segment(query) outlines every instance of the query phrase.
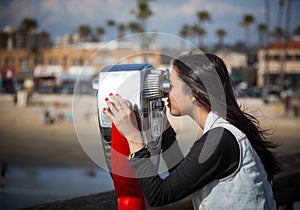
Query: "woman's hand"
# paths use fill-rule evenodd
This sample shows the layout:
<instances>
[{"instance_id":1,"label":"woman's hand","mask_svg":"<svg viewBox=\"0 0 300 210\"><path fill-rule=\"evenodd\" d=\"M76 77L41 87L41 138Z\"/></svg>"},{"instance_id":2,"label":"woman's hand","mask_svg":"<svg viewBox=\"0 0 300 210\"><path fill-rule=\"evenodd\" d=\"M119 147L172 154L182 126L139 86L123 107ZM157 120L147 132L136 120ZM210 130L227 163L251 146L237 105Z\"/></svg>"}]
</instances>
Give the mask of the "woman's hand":
<instances>
[{"instance_id":1,"label":"woman's hand","mask_svg":"<svg viewBox=\"0 0 300 210\"><path fill-rule=\"evenodd\" d=\"M109 108L109 109L104 108L103 111L110 119L114 124L118 130L127 140L129 144L130 150L132 152L136 151L144 147L143 141L142 138L141 133L138 127L138 123L134 111L129 103L123 99L117 93L116 95L110 94L111 101L107 97L105 100Z\"/></svg>"}]
</instances>

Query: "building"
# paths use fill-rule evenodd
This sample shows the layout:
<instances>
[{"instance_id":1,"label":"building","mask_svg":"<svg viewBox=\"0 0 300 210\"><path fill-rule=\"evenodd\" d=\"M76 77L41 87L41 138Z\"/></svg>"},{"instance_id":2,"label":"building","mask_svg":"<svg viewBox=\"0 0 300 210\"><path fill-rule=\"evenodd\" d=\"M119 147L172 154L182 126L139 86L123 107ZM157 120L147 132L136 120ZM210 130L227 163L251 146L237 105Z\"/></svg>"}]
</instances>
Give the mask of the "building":
<instances>
[{"instance_id":1,"label":"building","mask_svg":"<svg viewBox=\"0 0 300 210\"><path fill-rule=\"evenodd\" d=\"M275 42L271 44L265 49L260 49L258 52L258 85L261 87L268 85L272 86L276 86L280 87L282 83L284 89L294 88L295 87L299 87L300 83L300 40L291 40L286 43L282 42Z\"/></svg>"},{"instance_id":2,"label":"building","mask_svg":"<svg viewBox=\"0 0 300 210\"><path fill-rule=\"evenodd\" d=\"M234 86L244 89L250 88L256 86L257 74L257 69L255 63L249 62L249 57L250 56L245 53L233 51L227 49L223 49L215 52L219 57L223 59L226 65L232 81Z\"/></svg>"},{"instance_id":3,"label":"building","mask_svg":"<svg viewBox=\"0 0 300 210\"><path fill-rule=\"evenodd\" d=\"M231 74L234 69L238 69L247 67L247 55L244 53L233 51L226 49L223 49L216 51L215 54L224 60L225 63L230 74Z\"/></svg>"},{"instance_id":4,"label":"building","mask_svg":"<svg viewBox=\"0 0 300 210\"><path fill-rule=\"evenodd\" d=\"M44 31L35 31L31 33L26 33L15 30L14 31L11 27L7 26L8 27L5 27L3 31L0 31L0 49L4 49L2 50L9 49L7 50L14 49L34 49L32 48L39 49L50 48L51 46L51 42L49 33Z\"/></svg>"},{"instance_id":5,"label":"building","mask_svg":"<svg viewBox=\"0 0 300 210\"><path fill-rule=\"evenodd\" d=\"M151 49L148 53L144 53L139 46L131 43L121 42L112 44L102 43L81 43L70 45L56 46L51 48L41 49L36 53L33 53L26 49L0 49L0 66L3 82L8 85L10 83L17 82L22 83L26 77L34 77L36 88L42 92L55 92L59 86L61 89L64 84L68 84L70 90L78 77L86 79L96 75L104 66L125 63L150 63L155 66L160 66L160 53L159 49ZM68 90L67 92L72 92Z\"/></svg>"}]
</instances>

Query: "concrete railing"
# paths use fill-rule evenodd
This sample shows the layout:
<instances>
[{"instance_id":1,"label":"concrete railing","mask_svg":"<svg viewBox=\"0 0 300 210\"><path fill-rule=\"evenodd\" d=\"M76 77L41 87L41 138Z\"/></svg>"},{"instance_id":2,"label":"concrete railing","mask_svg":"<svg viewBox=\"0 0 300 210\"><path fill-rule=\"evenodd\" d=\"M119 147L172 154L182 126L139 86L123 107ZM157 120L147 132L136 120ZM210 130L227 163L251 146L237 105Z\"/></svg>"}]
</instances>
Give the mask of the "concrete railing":
<instances>
[{"instance_id":1,"label":"concrete railing","mask_svg":"<svg viewBox=\"0 0 300 210\"><path fill-rule=\"evenodd\" d=\"M276 201L278 206L280 206L279 209L286 210L293 209L293 203L300 200L300 153L296 153L298 154L293 154L284 156L279 158L283 168L282 172L275 177L274 184L274 192ZM108 210L117 210L117 198L114 192L111 191L102 193L85 196L80 197L62 201L59 201L47 204L43 204L35 206L30 208L25 208L28 210L36 210L51 209L62 210L66 209L81 210L103 209ZM172 204L157 208L153 208L149 207L148 210L189 210L193 209L191 200L188 196L187 198Z\"/></svg>"}]
</instances>

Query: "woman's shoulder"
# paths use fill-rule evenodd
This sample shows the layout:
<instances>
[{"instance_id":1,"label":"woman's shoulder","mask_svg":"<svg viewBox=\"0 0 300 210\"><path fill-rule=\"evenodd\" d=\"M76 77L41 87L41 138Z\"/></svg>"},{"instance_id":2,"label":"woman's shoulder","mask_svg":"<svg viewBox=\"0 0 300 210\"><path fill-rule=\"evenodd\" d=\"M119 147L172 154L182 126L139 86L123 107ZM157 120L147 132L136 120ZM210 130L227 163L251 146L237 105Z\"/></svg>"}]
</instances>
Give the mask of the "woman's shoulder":
<instances>
[{"instance_id":1,"label":"woman's shoulder","mask_svg":"<svg viewBox=\"0 0 300 210\"><path fill-rule=\"evenodd\" d=\"M234 135L232 133L228 128L226 128L219 126L221 127L215 127L207 131L206 133L201 136L199 140L202 141L207 139L208 138L214 138L211 140L217 140L216 137L219 137L221 139L227 139L234 140L236 139Z\"/></svg>"},{"instance_id":2,"label":"woman's shoulder","mask_svg":"<svg viewBox=\"0 0 300 210\"><path fill-rule=\"evenodd\" d=\"M238 142L236 138L230 130L226 128L222 127L215 127L206 132L203 136L199 137L201 138L195 142L194 147L198 147L198 146L202 147L205 145L203 144L207 144L210 145L206 147L217 147L223 151L227 149L228 148L232 148L230 149L237 148L238 150Z\"/></svg>"}]
</instances>

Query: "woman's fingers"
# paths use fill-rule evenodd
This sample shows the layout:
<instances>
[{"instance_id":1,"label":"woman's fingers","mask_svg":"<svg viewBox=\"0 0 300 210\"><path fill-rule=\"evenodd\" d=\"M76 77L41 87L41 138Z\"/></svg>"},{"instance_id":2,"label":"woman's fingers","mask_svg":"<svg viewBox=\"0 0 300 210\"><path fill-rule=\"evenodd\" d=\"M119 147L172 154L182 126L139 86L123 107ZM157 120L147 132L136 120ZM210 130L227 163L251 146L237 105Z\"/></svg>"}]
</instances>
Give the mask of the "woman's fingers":
<instances>
[{"instance_id":1,"label":"woman's fingers","mask_svg":"<svg viewBox=\"0 0 300 210\"><path fill-rule=\"evenodd\" d=\"M109 109L104 108L103 111L111 120L116 116L118 112L119 112L125 108L125 109L129 107L129 106L118 94L114 95L113 94L109 94L109 95L111 99L110 101L109 98L105 98L106 103L109 108Z\"/></svg>"},{"instance_id":2,"label":"woman's fingers","mask_svg":"<svg viewBox=\"0 0 300 210\"><path fill-rule=\"evenodd\" d=\"M111 114L112 112L113 116L116 111L116 109L114 105L109 99L110 98L105 98L105 100L107 104L108 108L109 106L110 112Z\"/></svg>"},{"instance_id":3,"label":"woman's fingers","mask_svg":"<svg viewBox=\"0 0 300 210\"><path fill-rule=\"evenodd\" d=\"M127 100L122 99L122 97L118 94L116 94L115 99L117 100L121 107L127 109L125 108L130 108L130 106L129 102L125 101Z\"/></svg>"},{"instance_id":4,"label":"woman's fingers","mask_svg":"<svg viewBox=\"0 0 300 210\"><path fill-rule=\"evenodd\" d=\"M141 137L138 123L135 114L131 109L132 109L130 103L129 103L120 96L118 94L114 95L110 94L110 101L107 97L105 100L109 108L104 108L103 111L107 116L115 125L120 132L128 139L134 140L139 139Z\"/></svg>"},{"instance_id":5,"label":"woman's fingers","mask_svg":"<svg viewBox=\"0 0 300 210\"><path fill-rule=\"evenodd\" d=\"M112 122L113 120L113 115L112 114L107 108L103 108L103 111Z\"/></svg>"},{"instance_id":6,"label":"woman's fingers","mask_svg":"<svg viewBox=\"0 0 300 210\"><path fill-rule=\"evenodd\" d=\"M117 112L118 111L119 111L124 108L121 102L122 102L122 98L117 94L117 95L110 94L110 96L112 100L112 102Z\"/></svg>"}]
</instances>

